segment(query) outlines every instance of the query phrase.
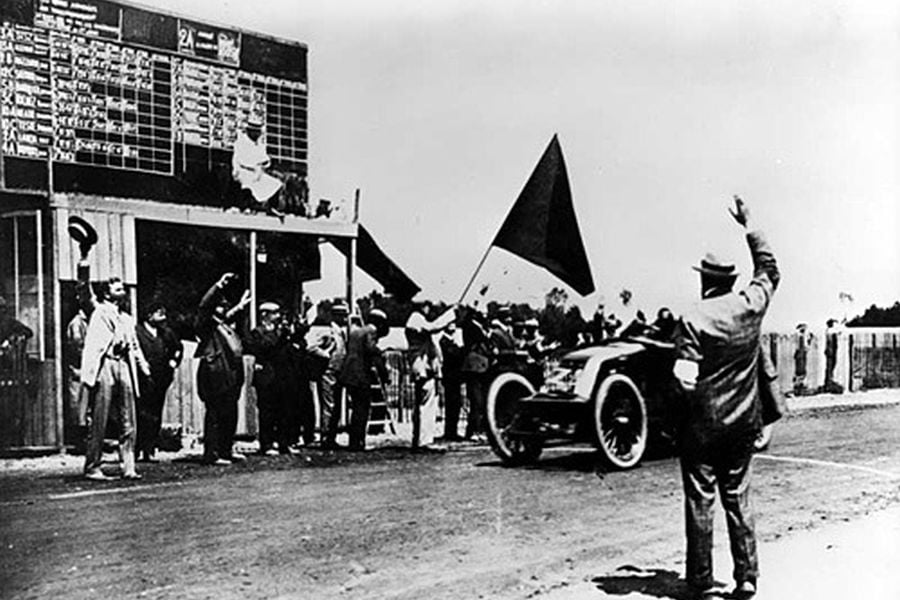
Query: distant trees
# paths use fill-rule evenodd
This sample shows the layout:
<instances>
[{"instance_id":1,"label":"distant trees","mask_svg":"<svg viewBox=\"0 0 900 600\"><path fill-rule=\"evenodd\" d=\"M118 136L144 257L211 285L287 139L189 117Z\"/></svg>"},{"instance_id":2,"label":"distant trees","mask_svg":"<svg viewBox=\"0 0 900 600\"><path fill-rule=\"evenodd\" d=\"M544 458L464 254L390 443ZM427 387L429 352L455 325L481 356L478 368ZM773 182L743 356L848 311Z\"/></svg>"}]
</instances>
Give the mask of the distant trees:
<instances>
[{"instance_id":1,"label":"distant trees","mask_svg":"<svg viewBox=\"0 0 900 600\"><path fill-rule=\"evenodd\" d=\"M883 308L873 305L866 309L863 314L850 319L846 324L849 327L871 327L900 326L900 301L894 303L892 307Z\"/></svg>"}]
</instances>

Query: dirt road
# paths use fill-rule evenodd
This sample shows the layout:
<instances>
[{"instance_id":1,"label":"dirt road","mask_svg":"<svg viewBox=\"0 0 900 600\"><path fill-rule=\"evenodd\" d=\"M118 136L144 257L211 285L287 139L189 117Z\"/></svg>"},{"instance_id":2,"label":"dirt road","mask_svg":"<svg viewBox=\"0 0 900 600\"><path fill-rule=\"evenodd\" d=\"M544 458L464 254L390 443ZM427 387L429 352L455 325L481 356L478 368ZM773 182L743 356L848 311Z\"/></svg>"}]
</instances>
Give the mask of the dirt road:
<instances>
[{"instance_id":1,"label":"dirt road","mask_svg":"<svg viewBox=\"0 0 900 600\"><path fill-rule=\"evenodd\" d=\"M465 447L443 454L413 455L398 449L356 454L310 451L299 457L252 458L245 466L218 468L183 462L150 465L142 482L89 485L74 471L35 474L20 471L0 473L0 593L1 597L138 598L542 598L570 585L589 583L602 590L606 575L625 565L641 570L665 563L679 566L683 547L681 495L677 463L672 457L650 460L634 471L607 473L597 470L592 453L583 448L549 450L536 468L503 469L485 447ZM755 460L755 496L759 535L764 542L900 504L900 405L877 408L820 410L793 416L780 423L771 451ZM731 565L717 563L717 577L727 583ZM722 518L717 524L717 540L725 542ZM660 575L677 579L676 569Z\"/></svg>"}]
</instances>

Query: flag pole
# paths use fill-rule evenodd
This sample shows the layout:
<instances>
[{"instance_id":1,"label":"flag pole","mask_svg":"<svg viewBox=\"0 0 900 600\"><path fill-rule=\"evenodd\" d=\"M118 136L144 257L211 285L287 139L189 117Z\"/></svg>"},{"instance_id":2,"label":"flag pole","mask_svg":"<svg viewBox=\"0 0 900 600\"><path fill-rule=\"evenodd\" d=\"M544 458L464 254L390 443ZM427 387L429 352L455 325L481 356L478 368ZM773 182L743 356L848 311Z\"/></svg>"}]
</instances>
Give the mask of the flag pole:
<instances>
[{"instance_id":1,"label":"flag pole","mask_svg":"<svg viewBox=\"0 0 900 600\"><path fill-rule=\"evenodd\" d=\"M488 246L464 290L461 295L457 303L461 304L464 298L468 292L485 262L490 251L494 243L488 244Z\"/></svg>"}]
</instances>

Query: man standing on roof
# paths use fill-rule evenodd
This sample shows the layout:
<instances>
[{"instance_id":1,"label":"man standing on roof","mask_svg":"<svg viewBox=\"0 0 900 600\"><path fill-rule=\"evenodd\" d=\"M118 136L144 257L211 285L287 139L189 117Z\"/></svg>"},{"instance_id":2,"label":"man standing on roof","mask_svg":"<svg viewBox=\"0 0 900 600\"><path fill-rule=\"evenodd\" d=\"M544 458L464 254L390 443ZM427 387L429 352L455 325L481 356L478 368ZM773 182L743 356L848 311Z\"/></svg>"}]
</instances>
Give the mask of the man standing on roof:
<instances>
[{"instance_id":1,"label":"man standing on roof","mask_svg":"<svg viewBox=\"0 0 900 600\"><path fill-rule=\"evenodd\" d=\"M249 194L249 200L241 203L242 207L247 208L255 204L264 206L271 212L284 216L275 209L275 199L283 184L281 180L271 175L267 171L271 163L266 147L265 138L263 134L263 118L258 113L254 112L249 115L244 130L239 132L234 144L232 160L232 176L239 183L243 193Z\"/></svg>"},{"instance_id":2,"label":"man standing on roof","mask_svg":"<svg viewBox=\"0 0 900 600\"><path fill-rule=\"evenodd\" d=\"M745 229L754 267L753 278L747 286L737 291L733 289L738 274L733 264L725 264L709 254L696 269L701 273L701 300L679 321L675 336L677 356L675 372L685 391L687 412L680 442L680 457L685 500L687 550L686 579L699 598L720 598L720 591L715 588L712 568L713 506L717 489L726 514L736 585L733 597L748 598L755 594L759 572L753 518L750 506L750 469L754 442L762 427L759 368L761 325L780 277L775 258L761 232L751 228L750 213L740 198L735 197L734 220Z\"/></svg>"}]
</instances>

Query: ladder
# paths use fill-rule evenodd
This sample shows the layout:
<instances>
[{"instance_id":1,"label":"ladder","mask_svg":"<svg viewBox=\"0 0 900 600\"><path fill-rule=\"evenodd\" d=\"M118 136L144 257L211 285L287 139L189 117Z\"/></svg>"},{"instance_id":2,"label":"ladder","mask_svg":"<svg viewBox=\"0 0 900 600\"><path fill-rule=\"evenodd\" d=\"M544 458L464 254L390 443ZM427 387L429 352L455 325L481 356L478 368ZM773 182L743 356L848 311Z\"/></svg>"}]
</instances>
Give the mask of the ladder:
<instances>
[{"instance_id":1,"label":"ladder","mask_svg":"<svg viewBox=\"0 0 900 600\"><path fill-rule=\"evenodd\" d=\"M377 383L371 385L372 397L369 420L367 427L367 434L370 435L385 433L388 427L392 435L396 435L396 431L394 423L388 408L387 399L383 387Z\"/></svg>"}]
</instances>

